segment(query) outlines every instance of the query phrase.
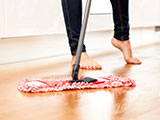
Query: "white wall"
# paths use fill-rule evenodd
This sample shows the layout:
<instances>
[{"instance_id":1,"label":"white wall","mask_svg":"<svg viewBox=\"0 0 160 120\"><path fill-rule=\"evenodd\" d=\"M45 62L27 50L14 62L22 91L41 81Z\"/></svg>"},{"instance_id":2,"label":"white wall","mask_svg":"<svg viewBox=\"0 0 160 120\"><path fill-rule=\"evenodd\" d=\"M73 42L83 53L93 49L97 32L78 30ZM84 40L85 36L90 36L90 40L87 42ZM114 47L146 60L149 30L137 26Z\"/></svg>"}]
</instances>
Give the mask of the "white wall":
<instances>
[{"instance_id":1,"label":"white wall","mask_svg":"<svg viewBox=\"0 0 160 120\"><path fill-rule=\"evenodd\" d=\"M130 13L131 19L130 17L131 24L133 27L146 26L159 26L160 24L160 0L130 0Z\"/></svg>"},{"instance_id":2,"label":"white wall","mask_svg":"<svg viewBox=\"0 0 160 120\"><path fill-rule=\"evenodd\" d=\"M5 34L5 1L4 0L0 0L0 36L6 35Z\"/></svg>"},{"instance_id":3,"label":"white wall","mask_svg":"<svg viewBox=\"0 0 160 120\"><path fill-rule=\"evenodd\" d=\"M63 18L61 6L61 0L0 0L0 37L24 36L36 35L53 34L58 34L65 33L65 30ZM160 0L130 0L130 6L131 26L134 27L138 27L151 26L160 25ZM112 29L113 27L112 16L110 15L91 15L90 18L88 27L88 31L102 30L107 29ZM87 0L83 0L84 3Z\"/></svg>"},{"instance_id":4,"label":"white wall","mask_svg":"<svg viewBox=\"0 0 160 120\"><path fill-rule=\"evenodd\" d=\"M91 14L111 14L112 12L112 8L110 0L100 0L102 1L96 0L92 0Z\"/></svg>"},{"instance_id":5,"label":"white wall","mask_svg":"<svg viewBox=\"0 0 160 120\"><path fill-rule=\"evenodd\" d=\"M35 35L48 34L59 33L63 33L64 31L65 30L61 28L65 25L63 25L63 21L62 17L60 4L60 0L0 0L1 2L5 1L7 2L6 9L5 14L6 12L6 16L4 16L4 14L2 19L5 19L6 24L5 29L6 27L6 34L3 36L20 36Z\"/></svg>"}]
</instances>

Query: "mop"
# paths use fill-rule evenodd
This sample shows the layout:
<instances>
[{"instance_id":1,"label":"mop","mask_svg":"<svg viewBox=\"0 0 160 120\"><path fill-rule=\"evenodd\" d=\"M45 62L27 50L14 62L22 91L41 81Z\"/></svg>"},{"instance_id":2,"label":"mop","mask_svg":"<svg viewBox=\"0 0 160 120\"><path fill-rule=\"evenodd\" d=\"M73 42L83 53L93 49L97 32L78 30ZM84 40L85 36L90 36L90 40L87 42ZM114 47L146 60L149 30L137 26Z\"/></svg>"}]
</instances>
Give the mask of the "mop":
<instances>
[{"instance_id":1,"label":"mop","mask_svg":"<svg viewBox=\"0 0 160 120\"><path fill-rule=\"evenodd\" d=\"M84 16L83 22L80 35L78 46L77 50L75 63L73 66L72 74L72 78L57 80L51 80L33 79L26 79L22 81L18 84L18 90L24 92L51 92L55 91L72 90L90 89L103 88L122 87L134 87L135 85L135 83L133 79L123 77L119 77L111 75L107 76L93 78L89 77L86 77L79 79L78 78L79 71L80 67L79 62L80 64L81 55L83 47L84 40L85 36L88 19L90 11L91 4L91 0L87 0Z\"/></svg>"}]
</instances>

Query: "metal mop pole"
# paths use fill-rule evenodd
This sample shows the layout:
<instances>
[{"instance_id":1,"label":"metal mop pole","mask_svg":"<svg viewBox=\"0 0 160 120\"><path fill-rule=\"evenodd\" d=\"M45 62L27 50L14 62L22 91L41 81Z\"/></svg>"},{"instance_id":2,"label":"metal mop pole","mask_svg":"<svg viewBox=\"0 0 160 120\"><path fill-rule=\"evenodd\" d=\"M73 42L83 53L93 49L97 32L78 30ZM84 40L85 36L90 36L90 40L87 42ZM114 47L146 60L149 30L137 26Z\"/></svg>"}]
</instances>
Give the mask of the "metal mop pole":
<instances>
[{"instance_id":1,"label":"metal mop pole","mask_svg":"<svg viewBox=\"0 0 160 120\"><path fill-rule=\"evenodd\" d=\"M89 15L90 11L91 3L92 0L87 0L86 5L84 16L84 17L81 29L79 41L77 50L75 63L73 67L72 76L73 80L78 80L78 76L80 65L79 65L81 57L81 55L83 47L84 40L86 32L86 31L88 20Z\"/></svg>"}]
</instances>

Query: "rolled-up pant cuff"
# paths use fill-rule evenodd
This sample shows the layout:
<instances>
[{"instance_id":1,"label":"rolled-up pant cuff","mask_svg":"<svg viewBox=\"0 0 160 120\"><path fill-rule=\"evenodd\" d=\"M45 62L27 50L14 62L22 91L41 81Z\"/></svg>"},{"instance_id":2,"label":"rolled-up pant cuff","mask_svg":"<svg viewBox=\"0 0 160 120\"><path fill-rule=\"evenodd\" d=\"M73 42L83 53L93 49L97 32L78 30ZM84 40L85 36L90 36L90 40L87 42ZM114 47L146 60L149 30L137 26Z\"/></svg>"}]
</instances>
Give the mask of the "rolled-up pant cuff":
<instances>
[{"instance_id":1,"label":"rolled-up pant cuff","mask_svg":"<svg viewBox=\"0 0 160 120\"><path fill-rule=\"evenodd\" d=\"M126 41L130 39L129 36L122 36L114 34L114 38L116 38L118 40L122 41Z\"/></svg>"},{"instance_id":2,"label":"rolled-up pant cuff","mask_svg":"<svg viewBox=\"0 0 160 120\"><path fill-rule=\"evenodd\" d=\"M75 50L71 50L71 52L72 56L76 55L77 51L77 49L73 49ZM84 44L83 46L83 48L82 52L86 52L86 48Z\"/></svg>"}]
</instances>

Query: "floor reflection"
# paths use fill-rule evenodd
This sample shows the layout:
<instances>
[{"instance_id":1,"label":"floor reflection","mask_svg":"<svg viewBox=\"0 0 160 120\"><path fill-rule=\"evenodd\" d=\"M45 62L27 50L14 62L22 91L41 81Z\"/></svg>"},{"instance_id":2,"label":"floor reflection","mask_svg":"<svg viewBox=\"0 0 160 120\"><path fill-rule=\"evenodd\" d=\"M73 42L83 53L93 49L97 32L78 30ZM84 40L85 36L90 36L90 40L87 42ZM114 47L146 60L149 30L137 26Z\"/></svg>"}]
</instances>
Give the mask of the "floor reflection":
<instances>
[{"instance_id":1,"label":"floor reflection","mask_svg":"<svg viewBox=\"0 0 160 120\"><path fill-rule=\"evenodd\" d=\"M115 88L110 91L113 92L114 96L114 105L113 103L114 108L112 112L112 120L118 120L122 119L125 112L126 104L126 100L127 92L132 89L134 88L129 88L129 87L127 88ZM123 76L127 77L129 74L133 65L129 65L127 64L122 67L118 68L113 71L113 74L117 76Z\"/></svg>"},{"instance_id":2,"label":"floor reflection","mask_svg":"<svg viewBox=\"0 0 160 120\"><path fill-rule=\"evenodd\" d=\"M126 64L123 66L113 70L112 73L117 76L123 76L127 77L128 76L130 72L132 67L133 67L133 65L127 64Z\"/></svg>"}]
</instances>

